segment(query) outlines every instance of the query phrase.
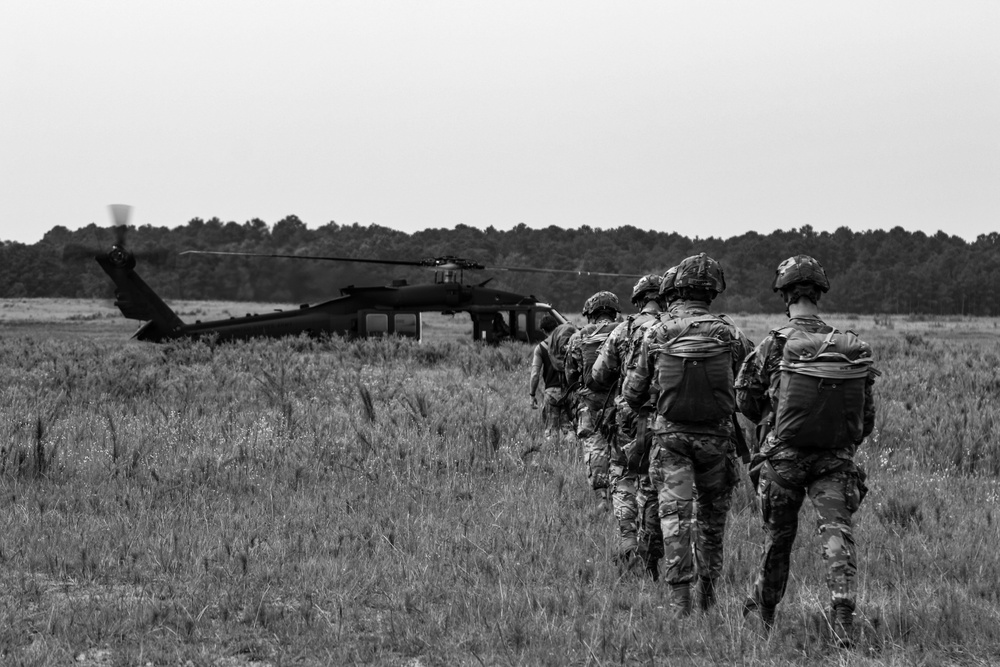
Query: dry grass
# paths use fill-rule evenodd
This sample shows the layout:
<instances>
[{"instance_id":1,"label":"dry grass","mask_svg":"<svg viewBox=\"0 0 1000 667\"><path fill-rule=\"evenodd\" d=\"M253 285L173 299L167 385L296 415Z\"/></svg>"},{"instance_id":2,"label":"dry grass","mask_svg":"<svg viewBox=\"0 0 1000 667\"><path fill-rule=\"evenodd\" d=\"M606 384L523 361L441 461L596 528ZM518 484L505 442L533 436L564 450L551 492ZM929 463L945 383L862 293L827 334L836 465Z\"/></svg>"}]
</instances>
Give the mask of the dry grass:
<instances>
[{"instance_id":1,"label":"dry grass","mask_svg":"<svg viewBox=\"0 0 1000 667\"><path fill-rule=\"evenodd\" d=\"M825 589L811 511L805 509L788 594L773 637L765 639L737 613L760 553L761 533L746 484L736 490L719 610L678 623L666 618L663 587L616 576L610 516L594 514L574 448L546 442L524 397L529 347L515 344L492 348L473 345L445 319L437 341L260 341L225 346L191 343L157 346L127 342L86 318L58 320L34 317L15 327L1 323L0 491L7 500L0 515L0 651L4 664L245 665L376 663L390 665L603 664L991 664L1000 657L997 452L997 322L984 320L896 321L893 329L875 327L870 318L830 317L832 323L857 329L876 346L881 370L878 429L863 450L872 490L859 515L861 639L852 652L832 648L821 612ZM735 316L755 340L774 324L770 318Z\"/></svg>"}]
</instances>

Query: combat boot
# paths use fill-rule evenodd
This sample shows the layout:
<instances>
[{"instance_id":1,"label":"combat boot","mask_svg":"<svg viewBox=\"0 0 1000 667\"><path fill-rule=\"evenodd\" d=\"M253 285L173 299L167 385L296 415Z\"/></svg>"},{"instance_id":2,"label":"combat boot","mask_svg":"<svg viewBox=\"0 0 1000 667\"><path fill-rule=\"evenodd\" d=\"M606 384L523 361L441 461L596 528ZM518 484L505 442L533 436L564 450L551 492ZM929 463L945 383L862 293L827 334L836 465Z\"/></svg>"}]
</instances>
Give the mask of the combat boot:
<instances>
[{"instance_id":1,"label":"combat boot","mask_svg":"<svg viewBox=\"0 0 1000 667\"><path fill-rule=\"evenodd\" d=\"M670 607L671 613L674 618L681 618L689 616L692 610L692 601L690 587L686 582L682 584L671 584L671 594Z\"/></svg>"},{"instance_id":2,"label":"combat boot","mask_svg":"<svg viewBox=\"0 0 1000 667\"><path fill-rule=\"evenodd\" d=\"M854 605L851 601L845 600L839 600L833 604L831 612L831 624L835 639L838 645L843 648L850 648L853 644L853 625Z\"/></svg>"},{"instance_id":3,"label":"combat boot","mask_svg":"<svg viewBox=\"0 0 1000 667\"><path fill-rule=\"evenodd\" d=\"M751 614L755 612L759 613L761 618L765 635L769 634L773 628L775 620L776 610L775 606L769 606L761 604L755 598L751 597L745 601L742 614L745 619Z\"/></svg>"},{"instance_id":4,"label":"combat boot","mask_svg":"<svg viewBox=\"0 0 1000 667\"><path fill-rule=\"evenodd\" d=\"M699 608L704 612L706 612L716 605L715 581L714 579L699 577L697 589L699 602Z\"/></svg>"},{"instance_id":5,"label":"combat boot","mask_svg":"<svg viewBox=\"0 0 1000 667\"><path fill-rule=\"evenodd\" d=\"M619 572L619 577L638 575L638 570L642 562L637 552L637 548L633 547L627 549L615 557L615 561Z\"/></svg>"},{"instance_id":6,"label":"combat boot","mask_svg":"<svg viewBox=\"0 0 1000 667\"><path fill-rule=\"evenodd\" d=\"M653 582L657 582L659 578L659 573L658 560L650 559L645 562L645 572L646 576L650 578Z\"/></svg>"}]
</instances>

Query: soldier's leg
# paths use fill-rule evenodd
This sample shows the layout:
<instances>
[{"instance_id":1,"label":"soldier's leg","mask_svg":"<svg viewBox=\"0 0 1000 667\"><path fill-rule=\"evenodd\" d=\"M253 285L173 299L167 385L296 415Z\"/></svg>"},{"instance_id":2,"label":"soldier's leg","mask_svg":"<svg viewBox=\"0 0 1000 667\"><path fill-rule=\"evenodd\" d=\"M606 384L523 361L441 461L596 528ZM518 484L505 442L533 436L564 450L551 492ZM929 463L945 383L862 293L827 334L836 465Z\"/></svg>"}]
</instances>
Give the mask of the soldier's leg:
<instances>
[{"instance_id":1,"label":"soldier's leg","mask_svg":"<svg viewBox=\"0 0 1000 667\"><path fill-rule=\"evenodd\" d=\"M639 548L644 560L647 573L654 579L658 579L659 563L663 556L663 536L659 516L657 491L650 478L648 466L639 472L636 498L639 515L638 524L638 534Z\"/></svg>"},{"instance_id":2,"label":"soldier's leg","mask_svg":"<svg viewBox=\"0 0 1000 667\"><path fill-rule=\"evenodd\" d=\"M654 447L650 467L650 476L657 488L659 517L663 536L665 577L672 590L671 606L676 615L689 614L691 605L690 584L694 576L691 539L694 483L694 472L691 457L690 437L684 434L672 433L654 435Z\"/></svg>"},{"instance_id":3,"label":"soldier's leg","mask_svg":"<svg viewBox=\"0 0 1000 667\"><path fill-rule=\"evenodd\" d=\"M638 473L631 471L619 461L612 461L610 468L610 485L614 514L618 529L618 556L620 564L628 566L637 555L639 548L637 529L637 491Z\"/></svg>"},{"instance_id":4,"label":"soldier's leg","mask_svg":"<svg viewBox=\"0 0 1000 667\"><path fill-rule=\"evenodd\" d=\"M753 599L762 607L772 611L784 596L788 578L791 553L797 531L799 511L805 497L805 490L795 485L803 479L803 474L790 462L780 461L764 467L758 488L758 497L765 534L765 546L760 568L754 586Z\"/></svg>"},{"instance_id":5,"label":"soldier's leg","mask_svg":"<svg viewBox=\"0 0 1000 667\"><path fill-rule=\"evenodd\" d=\"M860 497L855 474L850 471L839 471L816 480L808 487L808 494L818 516L817 527L821 540L823 557L827 567L827 583L830 591L832 608L847 607L853 612L856 595L856 571L855 546L852 527L852 517L859 507Z\"/></svg>"},{"instance_id":6,"label":"soldier's leg","mask_svg":"<svg viewBox=\"0 0 1000 667\"><path fill-rule=\"evenodd\" d=\"M728 512L731 505L732 493L738 478L732 445L728 438L716 436L693 436L693 447L696 496L695 556L699 581L700 601L702 609L706 610L715 604L715 583L722 572L723 558L723 542Z\"/></svg>"},{"instance_id":7,"label":"soldier's leg","mask_svg":"<svg viewBox=\"0 0 1000 667\"><path fill-rule=\"evenodd\" d=\"M564 394L559 388L552 388L546 387L544 393L544 402L542 407L543 421L547 435L559 436L562 435L562 421L560 402L563 398Z\"/></svg>"},{"instance_id":8,"label":"soldier's leg","mask_svg":"<svg viewBox=\"0 0 1000 667\"><path fill-rule=\"evenodd\" d=\"M609 471L610 465L609 446L607 441L599 431L592 433L584 439L584 457L587 464L588 478L593 489L606 489L609 485Z\"/></svg>"}]
</instances>

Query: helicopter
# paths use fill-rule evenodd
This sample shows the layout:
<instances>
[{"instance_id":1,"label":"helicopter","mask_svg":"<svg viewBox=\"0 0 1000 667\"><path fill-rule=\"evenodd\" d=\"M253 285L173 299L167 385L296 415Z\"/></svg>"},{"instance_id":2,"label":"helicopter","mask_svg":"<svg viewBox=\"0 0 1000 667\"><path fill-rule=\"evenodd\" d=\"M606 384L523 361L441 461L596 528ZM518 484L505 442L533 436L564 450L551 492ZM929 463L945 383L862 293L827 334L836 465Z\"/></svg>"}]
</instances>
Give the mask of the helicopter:
<instances>
[{"instance_id":1,"label":"helicopter","mask_svg":"<svg viewBox=\"0 0 1000 667\"><path fill-rule=\"evenodd\" d=\"M463 284L465 270L476 270L571 274L580 276L639 277L643 275L522 267L488 267L478 262L450 255L416 260L391 260L360 258L198 250L182 251L181 255L233 256L429 267L435 270L434 284L411 285L404 280L393 280L390 285L342 287L338 297L315 304L301 304L298 309L207 321L184 322L136 272L137 258L124 244L131 206L113 204L110 208L117 238L109 251L94 258L115 284L115 304L125 317L143 322L132 337L140 341L161 342L182 338L214 337L219 341L266 337L337 334L349 337L369 337L393 335L421 339L421 314L427 312L468 313L472 320L474 340L490 344L510 339L537 343L547 337L540 324L545 316L552 316L560 325L568 320L552 305L540 301L533 296L486 287L492 278L477 284Z\"/></svg>"}]
</instances>

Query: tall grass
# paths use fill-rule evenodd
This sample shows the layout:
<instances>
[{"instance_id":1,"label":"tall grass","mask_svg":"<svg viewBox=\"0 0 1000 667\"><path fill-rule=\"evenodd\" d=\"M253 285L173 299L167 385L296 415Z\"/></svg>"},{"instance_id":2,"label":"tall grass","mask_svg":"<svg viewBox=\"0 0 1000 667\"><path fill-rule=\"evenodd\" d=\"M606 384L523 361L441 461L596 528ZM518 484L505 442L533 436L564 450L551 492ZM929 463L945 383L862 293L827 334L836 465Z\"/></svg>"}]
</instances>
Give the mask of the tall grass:
<instances>
[{"instance_id":1,"label":"tall grass","mask_svg":"<svg viewBox=\"0 0 1000 667\"><path fill-rule=\"evenodd\" d=\"M0 492L6 500L0 515L0 646L5 664L506 664L988 664L1000 658L997 451L997 336L991 322L963 321L950 328L865 329L847 318L878 351L878 426L861 454L873 488L858 517L860 642L851 651L833 649L822 613L826 592L811 508L804 511L789 590L770 639L738 613L760 557L762 535L748 484L738 487L730 522L719 609L679 622L667 618L665 586L621 576L611 562L614 546L612 518L595 512L575 445L545 440L526 396L529 348L516 343L488 348L464 341L294 339L221 345L188 342L159 346L9 336L0 352ZM772 323L759 318L736 318L758 340Z\"/></svg>"}]
</instances>

